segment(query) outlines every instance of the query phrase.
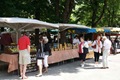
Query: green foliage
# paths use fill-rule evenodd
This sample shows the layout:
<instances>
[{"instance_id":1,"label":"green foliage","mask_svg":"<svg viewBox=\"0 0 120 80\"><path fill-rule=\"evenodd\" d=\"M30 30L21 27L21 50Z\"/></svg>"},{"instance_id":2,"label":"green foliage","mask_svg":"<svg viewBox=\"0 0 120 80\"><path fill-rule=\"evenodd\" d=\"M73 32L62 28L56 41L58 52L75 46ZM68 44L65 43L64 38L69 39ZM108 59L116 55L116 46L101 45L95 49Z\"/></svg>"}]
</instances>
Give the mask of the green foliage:
<instances>
[{"instance_id":1,"label":"green foliage","mask_svg":"<svg viewBox=\"0 0 120 80\"><path fill-rule=\"evenodd\" d=\"M80 0L77 4L75 9L74 9L72 14L71 17L71 22L74 23L78 23L83 24L88 26L92 26L92 16L96 17L95 18L95 21L99 19L99 18L102 13L103 8L104 4L104 0ZM100 20L96 27L111 26L120 26L120 21L119 23L120 17L120 0L108 0L107 3L107 7L105 7L105 11L104 14ZM94 9L96 14L94 16L93 13ZM98 2L95 2L96 1Z\"/></svg>"},{"instance_id":2,"label":"green foliage","mask_svg":"<svg viewBox=\"0 0 120 80\"><path fill-rule=\"evenodd\" d=\"M51 1L51 3L47 0L0 0L0 16L3 17L18 17L35 18L44 21L55 23L60 23L65 22L77 24L81 24L89 26L97 27L110 26L120 26L120 0L79 0L75 0L72 2L74 0L49 0ZM66 4L67 2L68 1L69 1L70 4ZM106 5L104 8L105 3L105 1L106 1ZM70 14L70 16L68 15L64 15L66 14ZM73 4L71 5L71 3L75 3ZM92 25L95 24L95 26ZM72 12L71 10L72 8ZM104 12L103 10L104 9ZM66 18L68 19L65 19ZM65 21L66 20L68 21Z\"/></svg>"}]
</instances>

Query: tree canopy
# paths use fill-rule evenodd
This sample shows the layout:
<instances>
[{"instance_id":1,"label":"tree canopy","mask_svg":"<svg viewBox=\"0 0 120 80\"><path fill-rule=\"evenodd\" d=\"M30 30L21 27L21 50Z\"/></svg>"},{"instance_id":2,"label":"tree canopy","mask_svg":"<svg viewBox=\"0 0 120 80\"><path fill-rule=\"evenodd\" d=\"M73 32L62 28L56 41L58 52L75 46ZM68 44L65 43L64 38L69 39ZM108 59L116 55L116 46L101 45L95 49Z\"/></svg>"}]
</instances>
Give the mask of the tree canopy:
<instances>
[{"instance_id":1,"label":"tree canopy","mask_svg":"<svg viewBox=\"0 0 120 80\"><path fill-rule=\"evenodd\" d=\"M68 23L81 24L86 25L92 27L102 27L106 26L113 27L120 26L120 0L1 0L0 5L0 13L1 17L18 17L33 18L44 21L55 23Z\"/></svg>"}]
</instances>

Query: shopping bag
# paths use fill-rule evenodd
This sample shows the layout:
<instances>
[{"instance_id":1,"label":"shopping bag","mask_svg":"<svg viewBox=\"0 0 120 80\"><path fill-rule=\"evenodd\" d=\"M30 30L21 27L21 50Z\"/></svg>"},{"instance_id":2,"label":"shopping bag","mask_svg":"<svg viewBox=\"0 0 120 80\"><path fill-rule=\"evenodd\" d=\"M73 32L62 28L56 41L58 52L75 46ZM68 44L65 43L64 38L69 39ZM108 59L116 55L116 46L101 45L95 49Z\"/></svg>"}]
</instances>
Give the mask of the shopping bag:
<instances>
[{"instance_id":1,"label":"shopping bag","mask_svg":"<svg viewBox=\"0 0 120 80\"><path fill-rule=\"evenodd\" d=\"M37 52L36 54L36 58L39 59L44 59L44 57L45 53L43 52Z\"/></svg>"}]
</instances>

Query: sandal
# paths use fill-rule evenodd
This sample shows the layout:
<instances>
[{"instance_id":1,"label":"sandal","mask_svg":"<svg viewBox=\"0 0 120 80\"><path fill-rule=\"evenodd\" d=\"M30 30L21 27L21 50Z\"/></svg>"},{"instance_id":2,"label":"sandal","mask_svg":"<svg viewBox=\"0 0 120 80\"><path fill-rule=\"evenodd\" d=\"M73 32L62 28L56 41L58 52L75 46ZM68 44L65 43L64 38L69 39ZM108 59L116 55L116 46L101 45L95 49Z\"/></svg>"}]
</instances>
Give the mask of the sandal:
<instances>
[{"instance_id":1,"label":"sandal","mask_svg":"<svg viewBox=\"0 0 120 80\"><path fill-rule=\"evenodd\" d=\"M37 74L36 77L42 77L42 74Z\"/></svg>"},{"instance_id":2,"label":"sandal","mask_svg":"<svg viewBox=\"0 0 120 80\"><path fill-rule=\"evenodd\" d=\"M49 70L45 70L44 73L47 73L48 71Z\"/></svg>"},{"instance_id":3,"label":"sandal","mask_svg":"<svg viewBox=\"0 0 120 80\"><path fill-rule=\"evenodd\" d=\"M29 79L27 78L29 77L26 76L22 77L22 79Z\"/></svg>"},{"instance_id":4,"label":"sandal","mask_svg":"<svg viewBox=\"0 0 120 80\"><path fill-rule=\"evenodd\" d=\"M101 69L106 69L106 67L101 67Z\"/></svg>"}]
</instances>

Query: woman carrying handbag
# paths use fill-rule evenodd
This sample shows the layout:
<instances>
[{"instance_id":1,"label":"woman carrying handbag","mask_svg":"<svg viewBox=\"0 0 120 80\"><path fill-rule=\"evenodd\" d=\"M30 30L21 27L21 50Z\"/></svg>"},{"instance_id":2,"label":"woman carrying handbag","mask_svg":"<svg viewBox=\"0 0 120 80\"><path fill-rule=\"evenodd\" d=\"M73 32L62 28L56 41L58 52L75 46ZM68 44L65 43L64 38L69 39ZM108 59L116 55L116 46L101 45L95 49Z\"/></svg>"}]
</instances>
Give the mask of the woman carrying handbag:
<instances>
[{"instance_id":1,"label":"woman carrying handbag","mask_svg":"<svg viewBox=\"0 0 120 80\"><path fill-rule=\"evenodd\" d=\"M47 37L43 37L44 41L44 50L45 54L43 62L44 66L44 73L47 73L48 71L48 65L49 67L48 62L48 56L52 55L51 54L51 50L48 42L48 38Z\"/></svg>"},{"instance_id":2,"label":"woman carrying handbag","mask_svg":"<svg viewBox=\"0 0 120 80\"><path fill-rule=\"evenodd\" d=\"M81 41L78 48L78 52L80 57L81 63L81 67L84 67L86 58L86 54L88 53L88 47L89 47L87 42L83 40L85 39L82 37L81 36L80 41Z\"/></svg>"},{"instance_id":3,"label":"woman carrying handbag","mask_svg":"<svg viewBox=\"0 0 120 80\"><path fill-rule=\"evenodd\" d=\"M102 42L100 40L100 35L99 37L98 35L97 40L94 41L92 45L93 47L94 45L93 50L94 48L94 54L95 66L97 67L98 66L99 58L99 57L101 53L102 46Z\"/></svg>"},{"instance_id":4,"label":"woman carrying handbag","mask_svg":"<svg viewBox=\"0 0 120 80\"><path fill-rule=\"evenodd\" d=\"M40 36L39 41L39 43L37 47L37 54L36 55L38 68L39 69L39 73L35 76L37 77L41 77L42 75L42 68L43 64L42 61L44 58L44 54L45 56L44 51L44 47L43 38L44 37Z\"/></svg>"}]
</instances>

